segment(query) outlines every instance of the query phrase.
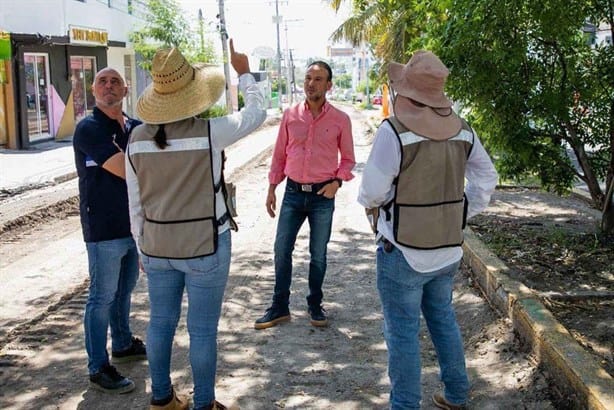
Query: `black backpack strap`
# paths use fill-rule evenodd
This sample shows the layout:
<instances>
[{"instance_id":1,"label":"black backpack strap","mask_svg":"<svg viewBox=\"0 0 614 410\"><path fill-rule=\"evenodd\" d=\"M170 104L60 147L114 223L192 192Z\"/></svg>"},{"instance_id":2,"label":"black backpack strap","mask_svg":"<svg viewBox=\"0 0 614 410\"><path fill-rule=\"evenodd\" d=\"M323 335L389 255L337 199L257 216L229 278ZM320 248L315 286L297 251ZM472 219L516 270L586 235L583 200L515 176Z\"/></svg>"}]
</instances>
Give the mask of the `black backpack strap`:
<instances>
[{"instance_id":1,"label":"black backpack strap","mask_svg":"<svg viewBox=\"0 0 614 410\"><path fill-rule=\"evenodd\" d=\"M228 201L230 200L224 176L224 172L226 159L225 151L222 151L222 161L220 181L218 185L215 188L215 192L219 192L221 188L224 199L226 208L226 212L218 221L218 225L225 223L227 219L230 223L231 229L238 232L238 226L236 222L233 217L229 208Z\"/></svg>"}]
</instances>

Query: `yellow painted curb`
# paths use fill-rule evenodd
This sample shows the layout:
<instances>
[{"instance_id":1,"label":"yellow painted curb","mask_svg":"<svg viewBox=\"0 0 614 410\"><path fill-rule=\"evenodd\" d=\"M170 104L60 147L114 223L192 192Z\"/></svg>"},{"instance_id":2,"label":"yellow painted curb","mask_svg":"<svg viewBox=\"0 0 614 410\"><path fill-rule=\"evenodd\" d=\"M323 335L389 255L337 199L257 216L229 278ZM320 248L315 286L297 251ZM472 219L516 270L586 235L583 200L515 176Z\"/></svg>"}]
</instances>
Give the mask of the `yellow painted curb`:
<instances>
[{"instance_id":1,"label":"yellow painted curb","mask_svg":"<svg viewBox=\"0 0 614 410\"><path fill-rule=\"evenodd\" d=\"M575 340L568 331L541 302L532 290L507 275L509 268L486 247L468 227L465 232L464 253L464 260L471 268L474 278L491 304L502 314L510 318L521 339L528 344L535 353L541 365L545 368L563 391L567 391L579 407L598 410L614 410L614 380Z\"/></svg>"}]
</instances>

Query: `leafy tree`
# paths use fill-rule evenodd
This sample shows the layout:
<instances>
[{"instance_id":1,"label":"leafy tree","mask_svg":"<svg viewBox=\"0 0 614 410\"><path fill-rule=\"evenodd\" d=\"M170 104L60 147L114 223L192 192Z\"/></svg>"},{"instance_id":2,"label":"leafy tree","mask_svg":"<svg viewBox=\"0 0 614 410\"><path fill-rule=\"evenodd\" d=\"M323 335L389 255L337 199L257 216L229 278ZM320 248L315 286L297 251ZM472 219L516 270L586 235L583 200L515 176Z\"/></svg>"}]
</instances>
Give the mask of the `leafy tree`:
<instances>
[{"instance_id":1,"label":"leafy tree","mask_svg":"<svg viewBox=\"0 0 614 410\"><path fill-rule=\"evenodd\" d=\"M271 90L274 92L278 92L279 83L279 79L278 78L271 80ZM282 78L281 81L281 90L283 96L287 93L287 83L286 78Z\"/></svg>"},{"instance_id":2,"label":"leafy tree","mask_svg":"<svg viewBox=\"0 0 614 410\"><path fill-rule=\"evenodd\" d=\"M380 75L385 76L388 61L405 62L415 48L432 49L452 69L447 92L465 107L466 115L482 136L487 146L495 155L497 168L505 178L519 178L524 175L536 175L546 189L561 193L569 190L577 178L587 185L595 207L603 211L602 228L608 233L614 233L614 208L612 204L614 187L614 50L611 44L591 45L583 31L587 22L614 30L614 13L612 0L499 0L443 0L436 2L424 0L352 0L353 14L334 34L332 38L369 42L374 53L384 62ZM342 0L330 0L331 6L338 8ZM605 191L599 182L605 182Z\"/></svg>"},{"instance_id":3,"label":"leafy tree","mask_svg":"<svg viewBox=\"0 0 614 410\"><path fill-rule=\"evenodd\" d=\"M139 66L148 72L151 68L151 62L156 51L161 47L178 47L190 62L215 62L215 53L212 44L204 40L202 20L199 21L200 36L195 35L185 14L176 0L148 0L147 5L149 12L146 23L143 28L131 32L129 36L130 40L134 45L135 51L140 57Z\"/></svg>"},{"instance_id":4,"label":"leafy tree","mask_svg":"<svg viewBox=\"0 0 614 410\"><path fill-rule=\"evenodd\" d=\"M334 77L333 78L333 82L335 87L341 89L348 89L352 87L352 75L349 73L344 73L346 74L341 74Z\"/></svg>"},{"instance_id":5,"label":"leafy tree","mask_svg":"<svg viewBox=\"0 0 614 410\"><path fill-rule=\"evenodd\" d=\"M377 66L380 84L385 82L388 63L391 61L406 62L415 48L424 47L429 38L423 36L427 26L440 24L445 18L447 0L432 1L428 0L329 0L329 4L337 11L343 2L352 2L352 15L337 28L331 35L332 41L346 40L356 47L366 46L377 59L383 63Z\"/></svg>"},{"instance_id":6,"label":"leafy tree","mask_svg":"<svg viewBox=\"0 0 614 410\"><path fill-rule=\"evenodd\" d=\"M526 0L522 2L511 0L490 1L484 0L453 0L450 5L449 20L431 30L428 36L434 39L434 49L452 70L449 87L450 93L469 107L472 122L485 136L498 157L497 166L503 177L514 178L528 174L537 175L545 188L560 193L568 191L577 178L586 184L596 208L603 210L602 227L606 232L614 233L614 209L611 205L613 192L603 191L600 181L610 188L614 182L614 50L612 45L592 46L583 31L586 22L604 23L613 28L613 3L609 0Z\"/></svg>"}]
</instances>

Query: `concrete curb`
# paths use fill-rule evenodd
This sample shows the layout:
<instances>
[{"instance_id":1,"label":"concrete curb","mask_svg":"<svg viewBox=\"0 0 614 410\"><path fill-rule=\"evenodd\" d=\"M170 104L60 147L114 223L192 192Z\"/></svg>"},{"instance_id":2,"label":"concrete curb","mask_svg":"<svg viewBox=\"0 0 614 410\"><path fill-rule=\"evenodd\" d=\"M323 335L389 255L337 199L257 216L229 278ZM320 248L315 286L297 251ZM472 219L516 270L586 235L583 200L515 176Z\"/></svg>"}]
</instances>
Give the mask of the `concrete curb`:
<instances>
[{"instance_id":1,"label":"concrete curb","mask_svg":"<svg viewBox=\"0 0 614 410\"><path fill-rule=\"evenodd\" d=\"M73 179L77 178L77 171L73 171L68 173L58 176L53 179L53 183L55 184L59 184Z\"/></svg>"},{"instance_id":2,"label":"concrete curb","mask_svg":"<svg viewBox=\"0 0 614 410\"><path fill-rule=\"evenodd\" d=\"M527 343L535 354L539 362L549 373L557 385L565 391L578 407L599 410L614 410L614 380L573 338L569 332L540 301L533 291L521 283L510 278L507 274L509 268L488 249L471 230L467 228L463 247L465 253L464 260L471 268L473 276L481 288L482 292L494 308L511 319L514 327L523 342Z\"/></svg>"}]
</instances>

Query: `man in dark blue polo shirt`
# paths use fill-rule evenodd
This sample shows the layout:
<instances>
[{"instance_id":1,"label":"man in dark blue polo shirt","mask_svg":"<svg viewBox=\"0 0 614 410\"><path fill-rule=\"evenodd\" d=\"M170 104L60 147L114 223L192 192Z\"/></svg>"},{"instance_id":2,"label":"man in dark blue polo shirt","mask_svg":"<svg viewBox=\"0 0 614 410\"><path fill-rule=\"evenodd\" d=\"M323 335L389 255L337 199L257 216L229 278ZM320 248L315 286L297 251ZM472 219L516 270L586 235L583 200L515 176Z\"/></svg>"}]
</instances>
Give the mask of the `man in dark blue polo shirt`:
<instances>
[{"instance_id":1,"label":"man in dark blue polo shirt","mask_svg":"<svg viewBox=\"0 0 614 410\"><path fill-rule=\"evenodd\" d=\"M131 130L141 122L131 118L122 112L122 102L127 93L127 88L121 75L113 68L104 68L96 74L92 88L96 103L92 113L77 124L73 140L76 166L79 179L80 207L81 222L88 255L90 281L88 298L85 311L84 323L90 385L102 391L117 393L128 393L136 387L130 379L120 375L114 366L110 364L107 349L107 333L110 325L111 331L113 362L121 362L146 359L146 351L143 342L132 335L129 324L131 295L137 281L139 272L137 248L131 236L124 162L124 153Z\"/></svg>"}]
</instances>

